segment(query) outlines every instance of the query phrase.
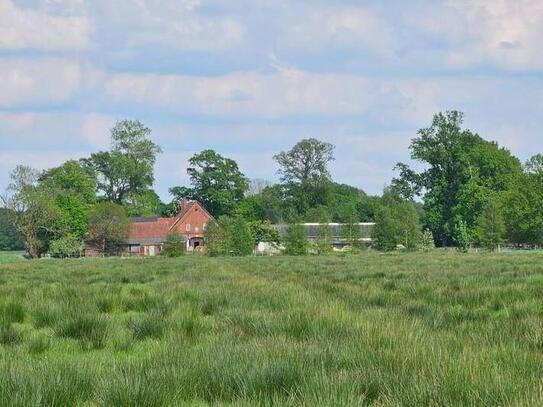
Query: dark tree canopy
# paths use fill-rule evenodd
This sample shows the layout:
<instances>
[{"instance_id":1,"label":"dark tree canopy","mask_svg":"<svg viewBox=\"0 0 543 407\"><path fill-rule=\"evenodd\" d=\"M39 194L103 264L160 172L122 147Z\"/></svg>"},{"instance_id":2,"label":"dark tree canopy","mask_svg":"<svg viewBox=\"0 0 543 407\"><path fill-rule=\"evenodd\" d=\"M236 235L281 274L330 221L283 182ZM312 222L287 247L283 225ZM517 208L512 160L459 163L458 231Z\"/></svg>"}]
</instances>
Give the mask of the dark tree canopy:
<instances>
[{"instance_id":1,"label":"dark tree canopy","mask_svg":"<svg viewBox=\"0 0 543 407\"><path fill-rule=\"evenodd\" d=\"M299 214L305 213L310 207L325 204L329 190L331 179L328 164L334 160L334 145L311 138L302 140L295 145L291 150L281 152L273 157L279 166L278 174L280 174L282 183L286 186L289 194L294 201Z\"/></svg>"},{"instance_id":2,"label":"dark tree canopy","mask_svg":"<svg viewBox=\"0 0 543 407\"><path fill-rule=\"evenodd\" d=\"M170 189L170 193L177 199L186 198L199 200L211 214L216 217L231 213L236 206L242 201L248 188L248 181L244 174L240 171L237 163L232 159L224 157L213 150L205 150L197 154L193 155L189 161L189 167L187 171L191 181L191 187L175 187Z\"/></svg>"},{"instance_id":3,"label":"dark tree canopy","mask_svg":"<svg viewBox=\"0 0 543 407\"><path fill-rule=\"evenodd\" d=\"M503 208L509 239L514 243L536 245L543 245L543 155L536 155L526 162L522 176L518 178L509 192L505 195Z\"/></svg>"},{"instance_id":4,"label":"dark tree canopy","mask_svg":"<svg viewBox=\"0 0 543 407\"><path fill-rule=\"evenodd\" d=\"M423 195L425 213L423 222L441 244L446 245L453 243L454 226L460 221L465 222L469 230L473 230L485 204L492 193L507 191L520 174L520 162L508 151L499 147L496 143L487 141L468 130L462 128L463 114L457 111L435 114L431 127L419 130L417 138L413 139L410 147L412 159L426 164L427 169L419 173L412 170L405 164L397 164L401 176L393 181L391 188L408 200L418 195Z\"/></svg>"}]
</instances>

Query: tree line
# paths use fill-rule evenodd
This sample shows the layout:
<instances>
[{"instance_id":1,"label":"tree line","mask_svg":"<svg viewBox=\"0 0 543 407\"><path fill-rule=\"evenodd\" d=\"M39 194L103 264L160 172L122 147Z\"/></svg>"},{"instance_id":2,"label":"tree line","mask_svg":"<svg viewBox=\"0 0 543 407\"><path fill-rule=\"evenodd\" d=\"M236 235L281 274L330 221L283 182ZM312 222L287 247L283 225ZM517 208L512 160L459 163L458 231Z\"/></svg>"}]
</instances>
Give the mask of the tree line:
<instances>
[{"instance_id":1,"label":"tree line","mask_svg":"<svg viewBox=\"0 0 543 407\"><path fill-rule=\"evenodd\" d=\"M374 247L382 251L395 250L399 247L411 250L440 246L454 246L465 252L472 244L494 250L506 244L537 246L543 244L543 155L536 155L523 164L507 150L462 127L464 115L456 110L435 115L430 126L420 130L410 144L411 158L425 169L418 172L403 162L396 165L397 175L379 196L370 196L359 188L334 182L328 168L334 158L334 145L311 138L299 141L290 150L278 152L274 157L280 178L278 183L248 179L234 160L209 149L193 154L187 169L191 185L170 187L171 201L163 203L154 190L154 166L161 149L151 138L151 129L135 119L119 121L111 131L110 150L97 152L84 159L68 161L58 167L39 172L27 166L17 166L10 175L10 184L1 198L0 221L0 250L26 249L30 257L38 257L45 253L62 256L78 252L84 240L93 242L104 250L115 247L126 238L131 216L174 216L178 211L181 198L199 200L218 221L218 228L207 231L208 251L212 254L244 254L250 252L258 241L279 241L280 237L270 224L293 224L284 240L288 253L302 254L308 251L303 232L295 226L302 222L343 223L347 235L353 236L357 222L375 222ZM319 232L320 245L314 250L323 254L330 245L329 231L324 227Z\"/></svg>"}]
</instances>

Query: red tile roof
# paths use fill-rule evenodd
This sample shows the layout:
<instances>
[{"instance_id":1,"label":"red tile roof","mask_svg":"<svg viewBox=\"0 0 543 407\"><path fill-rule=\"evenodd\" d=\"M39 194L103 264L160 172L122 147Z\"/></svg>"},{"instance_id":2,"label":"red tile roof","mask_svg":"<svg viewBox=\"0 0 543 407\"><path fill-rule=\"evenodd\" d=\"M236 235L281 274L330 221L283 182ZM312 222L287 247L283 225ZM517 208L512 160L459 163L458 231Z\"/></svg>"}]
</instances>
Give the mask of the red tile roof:
<instances>
[{"instance_id":1,"label":"red tile roof","mask_svg":"<svg viewBox=\"0 0 543 407\"><path fill-rule=\"evenodd\" d=\"M157 218L157 220L150 222L136 222L132 223L130 228L129 235L129 240L134 240L142 238L166 238L170 227L175 219L176 218Z\"/></svg>"},{"instance_id":2,"label":"red tile roof","mask_svg":"<svg viewBox=\"0 0 543 407\"><path fill-rule=\"evenodd\" d=\"M134 218L130 227L128 239L128 244L162 243L166 241L168 234L173 227L181 221L194 205L199 205L206 214L211 218L213 218L205 210L205 208L195 201L184 201L182 202L180 211L175 217L169 218Z\"/></svg>"}]
</instances>

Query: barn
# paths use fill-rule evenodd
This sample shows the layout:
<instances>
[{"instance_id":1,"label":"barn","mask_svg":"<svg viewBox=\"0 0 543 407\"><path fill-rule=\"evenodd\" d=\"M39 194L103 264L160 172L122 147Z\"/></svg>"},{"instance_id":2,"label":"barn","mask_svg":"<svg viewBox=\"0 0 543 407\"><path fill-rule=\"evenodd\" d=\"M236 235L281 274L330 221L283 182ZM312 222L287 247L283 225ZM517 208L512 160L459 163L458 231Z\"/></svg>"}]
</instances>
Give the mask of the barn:
<instances>
[{"instance_id":1,"label":"barn","mask_svg":"<svg viewBox=\"0 0 543 407\"><path fill-rule=\"evenodd\" d=\"M187 251L201 250L204 246L204 231L207 223L215 220L205 209L201 203L197 201L182 200L180 204L180 212L174 217L165 218L163 217L143 217L133 218L127 241L122 248L124 253L133 255L154 256L158 254L162 251L164 244L171 233L176 233L186 238Z\"/></svg>"}]
</instances>

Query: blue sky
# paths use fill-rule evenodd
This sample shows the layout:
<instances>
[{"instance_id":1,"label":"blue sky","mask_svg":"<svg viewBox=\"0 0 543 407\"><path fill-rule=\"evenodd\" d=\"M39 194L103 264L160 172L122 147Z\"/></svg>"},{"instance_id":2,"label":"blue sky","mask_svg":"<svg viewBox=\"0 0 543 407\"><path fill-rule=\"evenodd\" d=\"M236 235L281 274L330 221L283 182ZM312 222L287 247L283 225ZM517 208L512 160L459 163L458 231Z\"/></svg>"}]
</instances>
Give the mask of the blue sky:
<instances>
[{"instance_id":1,"label":"blue sky","mask_svg":"<svg viewBox=\"0 0 543 407\"><path fill-rule=\"evenodd\" d=\"M419 128L429 125L434 112L456 108L466 113L466 126L488 139L496 140L522 159L543 151L543 54L539 45L543 34L543 3L539 0L390 0L386 1L262 0L0 0L0 190L6 186L9 172L19 162L43 169L108 148L109 130L117 119L138 118L153 129L152 137L165 151L157 160L155 188L165 200L169 186L187 184L186 161L193 153L209 147L237 160L247 176L275 181L276 167L271 157L302 138L313 137L332 142L337 148L332 173L335 180L355 185L370 193L379 193L392 176L395 162L409 160L408 144Z\"/></svg>"}]
</instances>

